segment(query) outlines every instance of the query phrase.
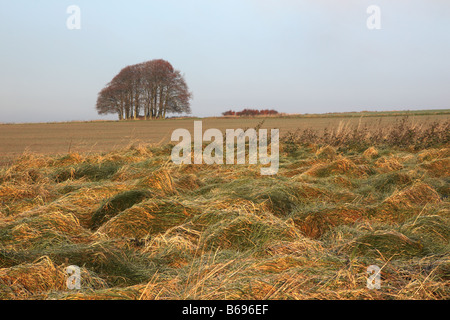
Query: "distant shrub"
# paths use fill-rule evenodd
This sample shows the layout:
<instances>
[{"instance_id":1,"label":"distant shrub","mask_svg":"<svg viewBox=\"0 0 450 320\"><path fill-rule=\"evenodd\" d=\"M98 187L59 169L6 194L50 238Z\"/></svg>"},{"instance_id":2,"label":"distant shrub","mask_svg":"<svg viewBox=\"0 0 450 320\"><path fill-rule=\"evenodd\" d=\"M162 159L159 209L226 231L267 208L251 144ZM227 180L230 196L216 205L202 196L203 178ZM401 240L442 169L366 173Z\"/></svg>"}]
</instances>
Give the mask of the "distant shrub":
<instances>
[{"instance_id":1,"label":"distant shrub","mask_svg":"<svg viewBox=\"0 0 450 320\"><path fill-rule=\"evenodd\" d=\"M231 110L222 113L223 116L266 116L275 115L279 114L279 112L275 110L271 109L265 109L261 110L253 109L247 109L247 108L243 110L238 112Z\"/></svg>"},{"instance_id":2,"label":"distant shrub","mask_svg":"<svg viewBox=\"0 0 450 320\"><path fill-rule=\"evenodd\" d=\"M236 112L232 110L228 110L230 111L223 112L222 115L225 116L235 116L236 114Z\"/></svg>"}]
</instances>

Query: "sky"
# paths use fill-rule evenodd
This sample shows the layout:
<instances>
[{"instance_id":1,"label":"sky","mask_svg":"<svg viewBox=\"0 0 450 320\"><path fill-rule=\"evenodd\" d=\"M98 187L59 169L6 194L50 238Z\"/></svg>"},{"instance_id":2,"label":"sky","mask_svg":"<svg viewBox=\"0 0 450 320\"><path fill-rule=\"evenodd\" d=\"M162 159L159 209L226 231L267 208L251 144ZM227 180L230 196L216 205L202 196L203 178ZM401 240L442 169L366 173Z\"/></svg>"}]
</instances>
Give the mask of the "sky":
<instances>
[{"instance_id":1,"label":"sky","mask_svg":"<svg viewBox=\"0 0 450 320\"><path fill-rule=\"evenodd\" d=\"M99 116L95 109L98 92L125 66L155 59L165 59L182 72L193 95L191 106L193 116L218 116L228 109L258 108L273 108L284 113L317 113L374 110L450 109L450 0L160 0L132 1L96 0L0 0L0 123L116 119L116 116ZM66 8L74 4L80 8L80 29L68 29L67 20L71 17ZM369 29L366 24L371 15L366 9L373 4L380 8L380 29Z\"/></svg>"}]
</instances>

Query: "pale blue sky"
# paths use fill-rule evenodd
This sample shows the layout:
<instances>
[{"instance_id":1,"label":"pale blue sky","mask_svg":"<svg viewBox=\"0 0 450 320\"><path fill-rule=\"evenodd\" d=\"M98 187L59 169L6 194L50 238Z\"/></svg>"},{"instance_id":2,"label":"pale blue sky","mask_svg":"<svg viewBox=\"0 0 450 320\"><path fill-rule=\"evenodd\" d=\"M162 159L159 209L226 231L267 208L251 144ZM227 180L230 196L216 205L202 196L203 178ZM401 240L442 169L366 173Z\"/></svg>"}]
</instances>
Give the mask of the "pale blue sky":
<instances>
[{"instance_id":1,"label":"pale blue sky","mask_svg":"<svg viewBox=\"0 0 450 320\"><path fill-rule=\"evenodd\" d=\"M450 108L450 0L232 0L149 0L145 1L55 0L0 0L0 122L31 122L106 119L96 114L95 105L98 91L124 66L158 58L166 59L183 72L194 97L191 107L195 116L213 116L231 108L272 108L289 113L316 113L341 111ZM381 30L367 30L368 5L378 5L381 9ZM81 10L81 30L67 30L68 5L78 5Z\"/></svg>"}]
</instances>

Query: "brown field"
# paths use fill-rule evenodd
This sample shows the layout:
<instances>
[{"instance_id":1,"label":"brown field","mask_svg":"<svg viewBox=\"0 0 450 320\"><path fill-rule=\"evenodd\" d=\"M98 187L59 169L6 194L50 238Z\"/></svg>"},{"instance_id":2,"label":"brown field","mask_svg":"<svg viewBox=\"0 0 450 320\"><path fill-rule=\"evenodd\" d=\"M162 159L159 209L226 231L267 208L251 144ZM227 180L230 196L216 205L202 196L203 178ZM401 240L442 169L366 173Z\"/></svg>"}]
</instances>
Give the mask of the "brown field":
<instances>
[{"instance_id":1,"label":"brown field","mask_svg":"<svg viewBox=\"0 0 450 320\"><path fill-rule=\"evenodd\" d=\"M289 132L311 128L320 131L328 127L337 127L340 123L350 125L359 124L371 127L388 125L407 114L414 123L424 124L439 120L450 120L450 110L437 110L435 111L394 112L374 112L310 115L284 117L250 118L229 118L175 119L151 121L108 121L18 124L0 124L0 163L4 163L24 153L57 154L66 154L71 152L86 153L106 152L136 143L164 144L170 142L171 133L178 128L185 128L193 131L193 120L203 120L203 129L214 128L222 129L253 128L264 120L262 128L279 128L281 136Z\"/></svg>"}]
</instances>

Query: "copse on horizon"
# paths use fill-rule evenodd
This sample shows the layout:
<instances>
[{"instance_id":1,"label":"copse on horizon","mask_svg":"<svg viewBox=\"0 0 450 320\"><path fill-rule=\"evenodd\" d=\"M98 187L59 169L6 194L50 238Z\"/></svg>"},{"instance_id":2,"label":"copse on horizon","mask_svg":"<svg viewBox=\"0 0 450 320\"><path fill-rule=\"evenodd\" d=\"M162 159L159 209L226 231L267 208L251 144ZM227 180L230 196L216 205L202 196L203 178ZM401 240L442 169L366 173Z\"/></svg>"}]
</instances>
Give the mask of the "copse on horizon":
<instances>
[{"instance_id":1,"label":"copse on horizon","mask_svg":"<svg viewBox=\"0 0 450 320\"><path fill-rule=\"evenodd\" d=\"M182 74L177 70L167 61L161 59L157 59L125 67L99 92L96 107L98 114L102 115L107 114L117 114L119 120L136 119L140 118L149 119L165 119L167 113L191 113L190 102L192 95Z\"/></svg>"},{"instance_id":2,"label":"copse on horizon","mask_svg":"<svg viewBox=\"0 0 450 320\"><path fill-rule=\"evenodd\" d=\"M273 109L262 109L264 110L250 109L247 108L243 110L236 112L232 110L227 111L222 113L223 116L249 116L268 115L275 115L279 114L279 112Z\"/></svg>"}]
</instances>

